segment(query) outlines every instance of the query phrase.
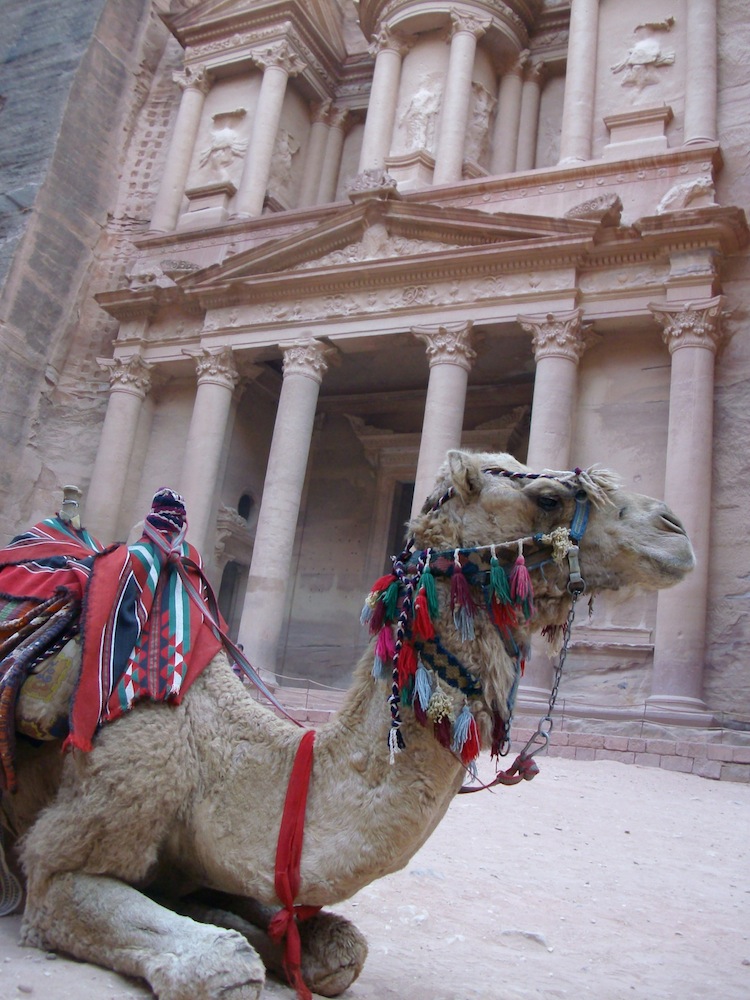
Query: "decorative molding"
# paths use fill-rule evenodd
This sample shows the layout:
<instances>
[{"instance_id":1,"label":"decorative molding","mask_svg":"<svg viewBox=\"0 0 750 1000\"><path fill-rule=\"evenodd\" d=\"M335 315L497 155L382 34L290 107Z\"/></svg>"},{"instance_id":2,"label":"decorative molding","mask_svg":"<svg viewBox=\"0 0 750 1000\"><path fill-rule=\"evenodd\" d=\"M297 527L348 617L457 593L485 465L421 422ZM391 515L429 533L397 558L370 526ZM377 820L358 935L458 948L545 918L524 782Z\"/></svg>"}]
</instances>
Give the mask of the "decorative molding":
<instances>
[{"instance_id":1,"label":"decorative molding","mask_svg":"<svg viewBox=\"0 0 750 1000\"><path fill-rule=\"evenodd\" d=\"M476 353L472 346L473 321L468 321L457 325L440 325L436 327L416 327L411 330L412 334L426 345L426 352L430 367L440 364L453 364L470 372Z\"/></svg>"},{"instance_id":2,"label":"decorative molding","mask_svg":"<svg viewBox=\"0 0 750 1000\"><path fill-rule=\"evenodd\" d=\"M723 294L704 301L670 305L659 303L650 303L649 308L657 322L662 326L662 337L672 355L678 349L687 347L707 349L715 354L726 338L722 327L723 307L727 298Z\"/></svg>"},{"instance_id":3,"label":"decorative molding","mask_svg":"<svg viewBox=\"0 0 750 1000\"><path fill-rule=\"evenodd\" d=\"M581 203L568 210L565 214L564 218L590 220L598 222L604 227L616 227L620 225L623 208L621 198L615 193L601 195Z\"/></svg>"}]
</instances>

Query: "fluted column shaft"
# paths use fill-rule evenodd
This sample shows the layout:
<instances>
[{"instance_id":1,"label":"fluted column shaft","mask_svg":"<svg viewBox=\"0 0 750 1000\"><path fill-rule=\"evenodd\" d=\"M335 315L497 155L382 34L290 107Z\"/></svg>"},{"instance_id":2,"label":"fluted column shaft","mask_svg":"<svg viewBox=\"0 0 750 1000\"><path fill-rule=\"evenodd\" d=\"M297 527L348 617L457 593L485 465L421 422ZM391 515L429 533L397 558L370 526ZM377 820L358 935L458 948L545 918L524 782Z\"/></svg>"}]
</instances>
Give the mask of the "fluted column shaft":
<instances>
[{"instance_id":1,"label":"fluted column shaft","mask_svg":"<svg viewBox=\"0 0 750 1000\"><path fill-rule=\"evenodd\" d=\"M341 163L342 154L347 127L351 112L345 108L333 107L329 115L328 122L329 129L321 169L320 180L317 197L317 204L327 204L334 200Z\"/></svg>"},{"instance_id":2,"label":"fluted column shaft","mask_svg":"<svg viewBox=\"0 0 750 1000\"><path fill-rule=\"evenodd\" d=\"M519 120L516 162L515 167L517 171L531 170L535 167L541 93L545 69L543 62L537 62L527 66L523 83L520 115Z\"/></svg>"},{"instance_id":3,"label":"fluted column shaft","mask_svg":"<svg viewBox=\"0 0 750 1000\"><path fill-rule=\"evenodd\" d=\"M412 515L417 514L433 487L436 475L449 449L459 447L461 442L468 377L476 353L472 346L472 323L468 322L455 326L442 326L434 328L416 328L411 332L425 343L429 362L429 378L416 475Z\"/></svg>"},{"instance_id":4,"label":"fluted column shaft","mask_svg":"<svg viewBox=\"0 0 750 1000\"><path fill-rule=\"evenodd\" d=\"M527 463L534 470L567 468L569 464L578 375L578 365L585 348L580 308L575 310L542 316L518 316L518 322L525 331L531 334L536 367ZM552 681L552 665L541 641L534 640L531 654L521 685L523 696L545 700L549 697Z\"/></svg>"},{"instance_id":5,"label":"fluted column shaft","mask_svg":"<svg viewBox=\"0 0 750 1000\"><path fill-rule=\"evenodd\" d=\"M492 168L493 174L511 173L515 170L522 99L524 66L528 53L524 51L515 64L502 77L498 93L498 108L494 133Z\"/></svg>"},{"instance_id":6,"label":"fluted column shaft","mask_svg":"<svg viewBox=\"0 0 750 1000\"><path fill-rule=\"evenodd\" d=\"M591 83L595 78L598 41L599 0L572 0L570 22L570 28L561 129L560 162L585 161L591 159L592 147L593 117L595 89Z\"/></svg>"},{"instance_id":7,"label":"fluted column shaft","mask_svg":"<svg viewBox=\"0 0 750 1000\"><path fill-rule=\"evenodd\" d=\"M181 206L206 96L210 87L208 76L203 68L196 71L187 66L182 73L174 74L173 78L183 90L161 182L152 214L151 230L169 233L175 229Z\"/></svg>"},{"instance_id":8,"label":"fluted column shaft","mask_svg":"<svg viewBox=\"0 0 750 1000\"><path fill-rule=\"evenodd\" d=\"M239 377L229 347L213 351L203 350L196 354L197 390L187 440L181 480L181 489L185 498L188 517L188 540L208 559L210 555L208 546L212 525L215 518L215 497L220 466L233 396Z\"/></svg>"},{"instance_id":9,"label":"fluted column shaft","mask_svg":"<svg viewBox=\"0 0 750 1000\"><path fill-rule=\"evenodd\" d=\"M130 468L137 428L143 402L151 387L150 366L145 363L139 354L123 359L99 359L99 364L110 370L110 389L109 400L90 483L86 495L84 523L91 532L106 542L114 541L122 497Z\"/></svg>"},{"instance_id":10,"label":"fluted column shaft","mask_svg":"<svg viewBox=\"0 0 750 1000\"><path fill-rule=\"evenodd\" d=\"M384 26L369 51L376 54L374 71L364 130L358 173L368 170L382 170L385 166L385 161L390 152L396 108L403 55L406 47L402 38Z\"/></svg>"},{"instance_id":11,"label":"fluted column shaft","mask_svg":"<svg viewBox=\"0 0 750 1000\"><path fill-rule=\"evenodd\" d=\"M329 128L327 119L331 106L331 100L316 104L311 111L312 122L304 170L299 195L299 206L303 207L316 204L328 137Z\"/></svg>"},{"instance_id":12,"label":"fluted column shaft","mask_svg":"<svg viewBox=\"0 0 750 1000\"><path fill-rule=\"evenodd\" d=\"M284 349L283 380L270 451L240 629L240 639L252 664L273 680L279 643L283 627L295 535L308 461L319 389L332 349L312 339L293 343Z\"/></svg>"},{"instance_id":13,"label":"fluted column shaft","mask_svg":"<svg viewBox=\"0 0 750 1000\"><path fill-rule=\"evenodd\" d=\"M268 46L253 56L255 62L263 68L263 76L254 117L249 147L236 199L237 211L239 215L258 216L262 214L269 179L274 148L281 118L281 114L289 76L302 70L304 66L286 41L282 41Z\"/></svg>"},{"instance_id":14,"label":"fluted column shaft","mask_svg":"<svg viewBox=\"0 0 750 1000\"><path fill-rule=\"evenodd\" d=\"M472 79L477 42L487 29L490 23L467 15L452 13L453 29L447 75L443 92L439 134L437 142L433 183L437 184L458 182L462 179L463 159L471 94Z\"/></svg>"},{"instance_id":15,"label":"fluted column shaft","mask_svg":"<svg viewBox=\"0 0 750 1000\"><path fill-rule=\"evenodd\" d=\"M665 499L683 521L694 547L697 562L695 570L675 587L662 591L658 595L652 691L647 703L679 709L704 708L702 701L712 499L713 411L715 354L721 339L721 314L724 298L719 297L683 306L650 305L651 310L663 328L663 335L671 354L670 402L665 487Z\"/></svg>"},{"instance_id":16,"label":"fluted column shaft","mask_svg":"<svg viewBox=\"0 0 750 1000\"><path fill-rule=\"evenodd\" d=\"M717 27L717 0L691 0L686 6L687 28L687 70L685 88L685 143L708 141L714 141L718 138L717 125L717 70L718 50Z\"/></svg>"}]
</instances>

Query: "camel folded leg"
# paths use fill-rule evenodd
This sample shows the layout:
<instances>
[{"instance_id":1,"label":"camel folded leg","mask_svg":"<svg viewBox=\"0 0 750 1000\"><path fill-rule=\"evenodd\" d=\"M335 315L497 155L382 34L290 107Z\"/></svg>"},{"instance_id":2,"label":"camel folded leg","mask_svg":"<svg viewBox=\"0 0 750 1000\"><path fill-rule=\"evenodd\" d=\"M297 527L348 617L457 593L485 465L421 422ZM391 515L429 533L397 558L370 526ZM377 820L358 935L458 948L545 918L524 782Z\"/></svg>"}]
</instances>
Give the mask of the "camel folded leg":
<instances>
[{"instance_id":1,"label":"camel folded leg","mask_svg":"<svg viewBox=\"0 0 750 1000\"><path fill-rule=\"evenodd\" d=\"M163 907L128 885L112 878L78 873L59 873L46 880L43 892L35 891L32 878L22 929L22 943L51 950L65 951L77 958L146 980L160 1000L260 1000L265 977L264 965L243 935L235 931L200 923Z\"/></svg>"},{"instance_id":2,"label":"camel folded leg","mask_svg":"<svg viewBox=\"0 0 750 1000\"><path fill-rule=\"evenodd\" d=\"M299 925L302 948L301 970L304 981L314 993L328 997L339 996L356 980L362 970L368 952L366 940L360 931L345 917L327 912L321 912ZM253 899L205 890L180 903L180 910L199 920L236 930L243 934L261 956L266 968L283 977L281 947L271 941L265 932L275 911Z\"/></svg>"}]
</instances>

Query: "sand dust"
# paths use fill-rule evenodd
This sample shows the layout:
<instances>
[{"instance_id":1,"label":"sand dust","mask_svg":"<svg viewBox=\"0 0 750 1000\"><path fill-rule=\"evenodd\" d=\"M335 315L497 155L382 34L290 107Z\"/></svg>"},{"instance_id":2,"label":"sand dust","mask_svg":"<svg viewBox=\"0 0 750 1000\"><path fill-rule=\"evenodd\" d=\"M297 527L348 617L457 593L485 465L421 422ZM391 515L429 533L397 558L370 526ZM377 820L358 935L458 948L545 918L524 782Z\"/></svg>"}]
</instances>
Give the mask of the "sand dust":
<instances>
[{"instance_id":1,"label":"sand dust","mask_svg":"<svg viewBox=\"0 0 750 1000\"><path fill-rule=\"evenodd\" d=\"M606 1000L748 1000L750 994L750 786L607 761L589 762L541 758L541 774L528 784L456 798L441 826L405 870L373 884L336 910L352 917L368 938L371 952L361 978L345 993L345 1000L554 1000L558 998ZM0 918L0 1000L29 997L41 1000L128 1000L152 996L142 985L101 969L16 946L20 917ZM269 980L263 1000L294 1000L292 990Z\"/></svg>"}]
</instances>

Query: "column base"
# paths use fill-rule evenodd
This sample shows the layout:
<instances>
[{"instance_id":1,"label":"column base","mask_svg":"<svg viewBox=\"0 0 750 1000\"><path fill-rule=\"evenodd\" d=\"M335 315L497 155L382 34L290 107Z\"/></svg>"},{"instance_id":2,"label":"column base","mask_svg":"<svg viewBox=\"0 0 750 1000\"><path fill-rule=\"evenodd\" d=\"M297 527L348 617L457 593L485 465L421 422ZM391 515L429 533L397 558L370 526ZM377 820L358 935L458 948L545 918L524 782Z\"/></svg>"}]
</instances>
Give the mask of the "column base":
<instances>
[{"instance_id":1,"label":"column base","mask_svg":"<svg viewBox=\"0 0 750 1000\"><path fill-rule=\"evenodd\" d=\"M714 715L701 699L687 696L653 695L646 700L644 718L649 721L671 724L705 727L718 724Z\"/></svg>"}]
</instances>

